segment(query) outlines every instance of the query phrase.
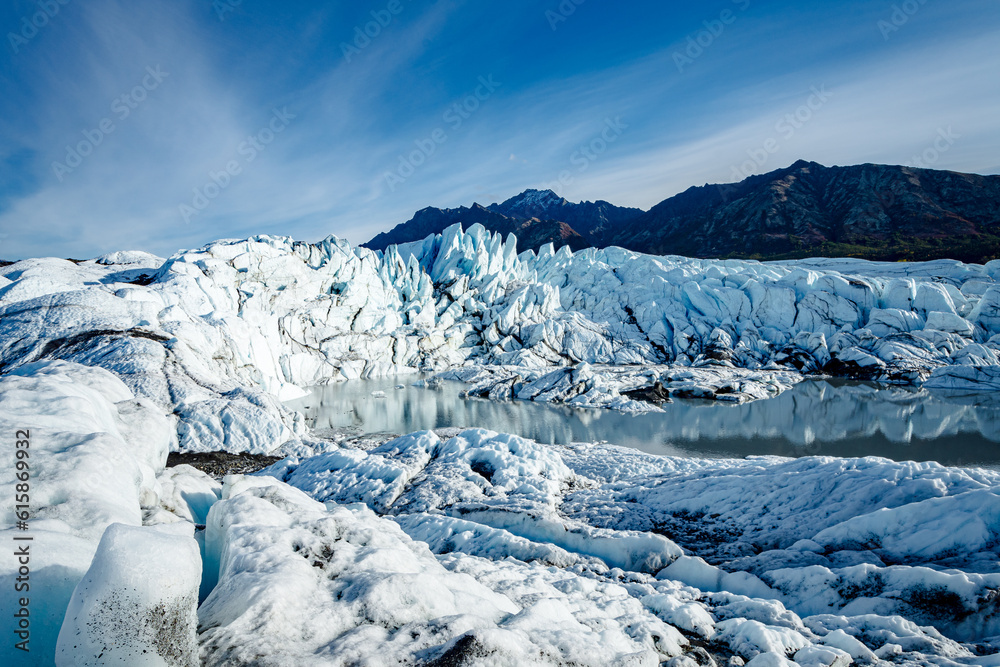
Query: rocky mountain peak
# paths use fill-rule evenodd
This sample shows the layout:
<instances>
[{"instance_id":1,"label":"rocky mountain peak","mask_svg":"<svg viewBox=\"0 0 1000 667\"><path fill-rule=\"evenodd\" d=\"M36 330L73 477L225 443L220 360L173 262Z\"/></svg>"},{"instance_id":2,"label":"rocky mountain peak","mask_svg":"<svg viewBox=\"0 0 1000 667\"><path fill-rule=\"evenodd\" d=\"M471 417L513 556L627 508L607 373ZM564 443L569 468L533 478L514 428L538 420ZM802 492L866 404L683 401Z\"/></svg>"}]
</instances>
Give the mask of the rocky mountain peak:
<instances>
[{"instance_id":1,"label":"rocky mountain peak","mask_svg":"<svg viewBox=\"0 0 1000 667\"><path fill-rule=\"evenodd\" d=\"M693 187L654 206L650 211L616 206L606 201L572 203L551 190L529 189L499 204L453 209L423 209L410 220L365 245L380 250L391 244L418 240L458 222L467 227L477 222L492 232L516 234L522 250L550 242L575 248L617 246L640 252L710 258L714 257L778 259L813 256L851 256L885 260L949 258L978 263L1000 255L1000 177L898 166L870 164L828 167L812 161L798 160L784 169L752 176L738 183Z\"/></svg>"}]
</instances>

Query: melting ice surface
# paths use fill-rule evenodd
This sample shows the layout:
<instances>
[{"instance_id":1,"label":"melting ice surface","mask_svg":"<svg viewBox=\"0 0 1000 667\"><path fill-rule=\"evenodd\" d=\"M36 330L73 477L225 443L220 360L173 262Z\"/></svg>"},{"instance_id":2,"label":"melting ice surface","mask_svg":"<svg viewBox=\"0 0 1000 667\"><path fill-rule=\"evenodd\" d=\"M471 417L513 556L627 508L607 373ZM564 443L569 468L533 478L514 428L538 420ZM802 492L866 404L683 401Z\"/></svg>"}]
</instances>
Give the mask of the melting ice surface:
<instances>
[{"instance_id":1,"label":"melting ice surface","mask_svg":"<svg viewBox=\"0 0 1000 667\"><path fill-rule=\"evenodd\" d=\"M1000 259L983 266L947 262L877 264L855 260L810 260L775 264L641 256L618 249L517 253L515 241L455 226L442 235L379 254L331 238L314 245L273 237L215 243L167 260L129 251L79 263L48 257L0 267L0 434L31 430L31 585L32 650L28 664L130 664L155 653L171 664L330 664L659 665L722 665L827 667L866 664L1000 666L1000 471L871 458L708 458L753 453L876 455L994 464L995 410L981 398L815 381L793 388L803 371L1000 395ZM416 369L446 371L494 399L511 396L520 376L524 398L635 411L621 393L656 380L672 391L751 402L739 407L677 402L661 413L635 417L611 412L569 412L547 405L459 400L460 386L429 390L351 383L356 378L403 374ZM348 381L317 426L404 433L431 426L484 426L533 438L476 430L319 442L301 417L278 402L334 377ZM288 455L262 475L215 479L189 466L164 467L169 450ZM0 559L0 587L11 590L22 567L11 548ZM0 472L0 497L15 497L14 468ZM21 661L10 641L0 645L0 666ZM683 457L660 456L594 442L604 440ZM198 607L200 585L212 591Z\"/></svg>"},{"instance_id":2,"label":"melting ice surface","mask_svg":"<svg viewBox=\"0 0 1000 667\"><path fill-rule=\"evenodd\" d=\"M444 427L478 427L522 436L547 444L605 441L657 455L715 458L760 455L798 456L821 455L845 457L878 456L896 460L937 461L946 465L972 465L1000 467L1000 398L989 393L967 394L902 387L884 387L840 380L808 380L772 399L733 405L712 401L678 400L664 407L664 411L634 415L610 410L582 409L527 401L502 402L461 396L465 384L447 381L434 388L414 386L415 377L359 380L313 388L311 395L286 404L303 413L315 430L356 428L365 433L403 433Z\"/></svg>"}]
</instances>

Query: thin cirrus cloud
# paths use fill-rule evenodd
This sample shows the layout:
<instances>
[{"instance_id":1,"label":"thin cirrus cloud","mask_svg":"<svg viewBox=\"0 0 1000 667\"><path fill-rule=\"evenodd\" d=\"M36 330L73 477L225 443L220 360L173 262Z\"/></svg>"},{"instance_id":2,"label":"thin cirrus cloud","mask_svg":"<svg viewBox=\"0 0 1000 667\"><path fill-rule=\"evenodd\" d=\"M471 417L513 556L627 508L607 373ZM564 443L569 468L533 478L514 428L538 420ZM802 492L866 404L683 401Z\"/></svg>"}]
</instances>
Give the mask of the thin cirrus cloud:
<instances>
[{"instance_id":1,"label":"thin cirrus cloud","mask_svg":"<svg viewBox=\"0 0 1000 667\"><path fill-rule=\"evenodd\" d=\"M932 147L938 132L950 128L957 137L928 167L995 173L1000 132L995 121L1000 15L989 3L960 1L943 8L927 4L887 37L879 26L893 11L891 3L852 2L852 12L793 2L721 3L717 8L674 10L652 2L628 13L588 2L552 30L544 5L518 0L500 9L461 0L403 3L376 37L346 58L340 47L387 5L240 3L221 21L205 3L153 1L136 6L123 0L71 3L17 55L8 50L0 79L11 93L0 108L0 258L48 255L83 257L128 247L166 255L219 238L271 233L312 240L334 233L357 244L406 219L418 208L496 202L529 187L552 187L571 200L600 199L645 208L694 184L734 181L742 173L771 171L803 158L830 164L873 162L906 164ZM107 117L115 127L73 171L56 174L51 167ZM169 73L122 119L114 100L149 78L147 67ZM814 87L831 93L790 136L776 124L808 101ZM707 21L712 25L726 8L736 17L700 51L686 51ZM32 6L19 0L1 16L12 26ZM454 109L478 89L482 97L458 117ZM249 160L247 138L268 139L278 130ZM769 138L778 149L759 159ZM677 53L698 53L679 67ZM481 80L494 82L486 95ZM239 174L223 174L234 163Z\"/></svg>"},{"instance_id":2,"label":"thin cirrus cloud","mask_svg":"<svg viewBox=\"0 0 1000 667\"><path fill-rule=\"evenodd\" d=\"M647 148L613 155L580 178L564 195L571 199L604 189L639 206L648 207L692 185L734 181L750 175L764 173L804 158L830 165L873 162L996 174L996 149L1000 142L1000 129L992 111L1000 107L1000 89L985 84L1000 67L1000 52L993 45L1000 42L1000 32L956 44L935 44L860 68L833 68L797 78L796 82L778 81L751 89L739 90L719 99L717 118L703 119L686 142L651 142ZM768 103L754 105L745 98L766 98ZM824 92L829 98L821 104L813 89ZM768 140L775 153L764 153ZM811 100L817 109L803 110ZM794 123L785 118L798 113ZM752 114L742 112L754 106Z\"/></svg>"}]
</instances>

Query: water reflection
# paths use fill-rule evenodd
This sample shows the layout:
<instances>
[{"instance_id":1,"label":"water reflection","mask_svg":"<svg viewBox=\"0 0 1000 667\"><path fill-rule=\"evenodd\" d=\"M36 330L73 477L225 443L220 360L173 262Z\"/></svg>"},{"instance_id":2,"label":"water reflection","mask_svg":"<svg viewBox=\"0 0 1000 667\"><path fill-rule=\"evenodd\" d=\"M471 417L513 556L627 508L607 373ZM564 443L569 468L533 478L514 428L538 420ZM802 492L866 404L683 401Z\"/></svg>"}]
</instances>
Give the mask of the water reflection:
<instances>
[{"instance_id":1,"label":"water reflection","mask_svg":"<svg viewBox=\"0 0 1000 667\"><path fill-rule=\"evenodd\" d=\"M772 454L783 455L881 456L897 460L934 460L950 465L1000 465L1000 398L990 394L958 395L911 388L884 388L843 381L807 381L773 399L735 406L705 401L678 401L665 407L665 413L627 415L611 411L576 409L521 401L509 403L459 397L463 384L448 382L436 389L411 386L417 377L354 381L314 389L313 395L288 404L304 413L312 426L319 429L357 427L368 433L384 432L401 433L440 427L479 427L522 435L546 443L607 441L653 454L708 457Z\"/></svg>"}]
</instances>

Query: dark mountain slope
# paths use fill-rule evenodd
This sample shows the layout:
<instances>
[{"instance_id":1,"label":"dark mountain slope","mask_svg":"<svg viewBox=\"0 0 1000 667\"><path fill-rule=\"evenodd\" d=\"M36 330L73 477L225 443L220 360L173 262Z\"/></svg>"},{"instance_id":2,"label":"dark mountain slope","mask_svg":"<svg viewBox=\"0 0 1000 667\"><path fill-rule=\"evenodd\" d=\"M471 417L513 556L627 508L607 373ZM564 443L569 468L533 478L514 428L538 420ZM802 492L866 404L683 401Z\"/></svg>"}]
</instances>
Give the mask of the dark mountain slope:
<instances>
[{"instance_id":1,"label":"dark mountain slope","mask_svg":"<svg viewBox=\"0 0 1000 667\"><path fill-rule=\"evenodd\" d=\"M677 254L701 257L761 257L821 255L855 255L904 260L908 253L942 256L957 252L974 254L993 243L1000 232L1000 176L985 176L896 166L868 165L829 168L801 160L789 168L750 178L738 184L695 187L665 201L611 233L596 239L598 245L616 245L655 254ZM879 256L897 252L897 257Z\"/></svg>"},{"instance_id":2,"label":"dark mountain slope","mask_svg":"<svg viewBox=\"0 0 1000 667\"><path fill-rule=\"evenodd\" d=\"M1000 176L984 176L946 171L868 164L844 167L828 167L812 162L799 161L787 168L749 178L737 184L695 186L645 211L619 207L603 201L574 204L549 191L529 190L500 204L453 209L424 209L407 222L374 238L366 247L382 249L391 244L418 240L458 222L467 228L477 222L493 232L517 234L521 251L550 242L572 248L618 246L645 253L713 257L780 259L813 256L851 256L885 260L921 260L949 258L979 263L1000 256Z\"/></svg>"}]
</instances>

